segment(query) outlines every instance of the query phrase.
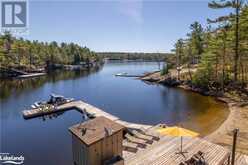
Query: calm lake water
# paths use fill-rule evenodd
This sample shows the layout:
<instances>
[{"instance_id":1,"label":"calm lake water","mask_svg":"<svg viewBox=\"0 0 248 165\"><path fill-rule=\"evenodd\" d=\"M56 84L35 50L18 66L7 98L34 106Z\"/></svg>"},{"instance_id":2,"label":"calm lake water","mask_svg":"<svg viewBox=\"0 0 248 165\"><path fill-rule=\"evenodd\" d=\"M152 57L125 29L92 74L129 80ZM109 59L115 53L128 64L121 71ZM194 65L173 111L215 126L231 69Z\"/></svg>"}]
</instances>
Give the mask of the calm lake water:
<instances>
[{"instance_id":1,"label":"calm lake water","mask_svg":"<svg viewBox=\"0 0 248 165\"><path fill-rule=\"evenodd\" d=\"M0 81L0 91L1 147L1 152L25 156L25 165L65 165L72 164L71 137L67 128L81 121L80 113L74 110L65 112L54 116L49 116L26 120L22 118L22 110L29 108L32 103L38 100L44 100L48 99L50 93L55 93L70 97L77 99L81 99L127 121L148 124L157 124L162 122L171 125L180 124L187 128L197 131L205 135L216 129L226 118L228 114L227 108L223 103L217 102L213 99L179 89L166 87L159 85L150 85L134 78L115 77L115 73L126 72L132 74L141 74L145 72L157 70L159 66L155 63L149 62L112 62L107 64L102 68L95 70L76 72L55 73L48 76L33 79L5 81Z\"/></svg>"}]
</instances>

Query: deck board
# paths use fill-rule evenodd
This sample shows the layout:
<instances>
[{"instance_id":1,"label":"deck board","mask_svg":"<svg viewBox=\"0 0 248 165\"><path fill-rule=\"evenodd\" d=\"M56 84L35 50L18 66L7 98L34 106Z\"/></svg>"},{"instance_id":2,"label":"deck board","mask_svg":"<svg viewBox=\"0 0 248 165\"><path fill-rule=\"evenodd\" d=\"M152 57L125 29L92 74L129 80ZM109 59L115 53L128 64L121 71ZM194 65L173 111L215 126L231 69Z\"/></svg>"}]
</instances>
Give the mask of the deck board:
<instances>
[{"instance_id":1,"label":"deck board","mask_svg":"<svg viewBox=\"0 0 248 165\"><path fill-rule=\"evenodd\" d=\"M127 151L123 151L123 155L125 164L132 165L171 165L175 164L176 165L185 160L183 156L175 154L178 150L180 146L180 137L162 136L160 140L150 145L143 149L140 148L136 153L132 153ZM115 116L104 111L94 106L84 102L80 100L81 101L75 101L62 105L51 111L44 111L37 109L23 111L23 117L27 119L36 117L52 113L75 109L83 113L84 111L97 117L99 116L103 116L124 126L127 128L138 129L144 128L148 131L154 132L158 127L149 125L132 123L130 122L124 121ZM192 155L198 153L196 152L201 151L204 153L204 157L207 162L212 165L218 165L219 162L223 161L224 157L226 159L227 154L230 154L230 151L223 147L219 145L215 144L203 139L195 138L183 137L183 150L187 151L186 160L193 156ZM237 165L248 165L248 156L237 154L235 161Z\"/></svg>"},{"instance_id":2,"label":"deck board","mask_svg":"<svg viewBox=\"0 0 248 165\"><path fill-rule=\"evenodd\" d=\"M131 165L171 165L175 164L176 165L190 158L199 151L201 151L204 153L204 157L207 162L212 165L219 165L220 162L227 161L228 156L230 156L230 150L219 145L210 142L204 139L200 138L196 138L184 137L183 140L183 150L189 152L185 154L185 158L181 155L175 154L179 150L180 144L180 137L162 136L161 140L144 150L139 151L135 154L133 153L129 155L126 153L124 153L124 159L126 164ZM237 154L236 161L235 161L237 165L248 165L248 157L241 154ZM147 131L153 131L158 127L154 126Z\"/></svg>"},{"instance_id":3,"label":"deck board","mask_svg":"<svg viewBox=\"0 0 248 165\"><path fill-rule=\"evenodd\" d=\"M145 128L143 129L148 129L152 127L152 125L139 124L123 121L119 119L119 118L104 111L98 108L83 101L79 100L80 101L73 101L69 103L67 103L57 107L57 108L50 111L43 111L38 109L24 110L23 113L23 117L26 119L34 118L37 117L54 113L70 110L75 109L82 113L86 110L86 112L95 116L96 117L104 116L105 117L111 120L123 125L128 128L138 129Z\"/></svg>"}]
</instances>

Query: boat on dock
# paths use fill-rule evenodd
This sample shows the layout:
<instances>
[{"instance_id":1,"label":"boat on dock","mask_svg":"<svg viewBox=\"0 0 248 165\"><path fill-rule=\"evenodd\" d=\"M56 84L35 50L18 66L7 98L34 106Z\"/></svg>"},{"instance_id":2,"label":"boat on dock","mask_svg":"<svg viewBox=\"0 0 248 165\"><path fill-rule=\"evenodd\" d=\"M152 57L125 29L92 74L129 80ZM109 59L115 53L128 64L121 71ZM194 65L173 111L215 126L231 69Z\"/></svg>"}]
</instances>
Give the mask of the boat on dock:
<instances>
[{"instance_id":1,"label":"boat on dock","mask_svg":"<svg viewBox=\"0 0 248 165\"><path fill-rule=\"evenodd\" d=\"M55 113L61 113L65 111L75 109L83 114L90 114L93 116L92 120L87 120L82 123L80 123L69 128L71 133L73 133L73 153L78 155L74 161L79 160L84 160L94 157L100 153L107 153L109 151L103 152L102 148L109 150L105 145L106 144L117 146L120 150L121 159L125 161L125 164L132 165L139 165L172 164L170 165L179 164L184 164L193 159L199 160L196 154L201 152L205 162L212 165L225 165L230 164L231 156L231 152L226 148L208 141L199 137L194 138L190 137L184 137L184 147L187 152L187 157L177 155L178 149L178 143L182 139L179 137L160 134L157 130L167 126L163 124L155 125L150 125L138 124L124 121L119 118L81 100L77 101L73 101L59 106L52 110L43 110L39 108L30 110L23 111L23 118L28 119ZM235 160L236 164L247 165L247 156L240 154L238 154ZM95 146L95 144L99 146L93 152L83 152L87 146ZM98 143L102 140L105 140L110 137L110 143ZM116 126L122 126L120 131L115 131ZM87 144L81 148L83 143L87 141ZM92 153L92 157L87 156L88 153ZM98 141L97 143L93 142L94 138ZM97 165L101 163L93 163ZM118 140L111 140L116 138Z\"/></svg>"},{"instance_id":2,"label":"boat on dock","mask_svg":"<svg viewBox=\"0 0 248 165\"><path fill-rule=\"evenodd\" d=\"M45 73L27 73L29 74L20 75L15 78L21 79L32 78L43 76L44 76L47 74Z\"/></svg>"},{"instance_id":3,"label":"boat on dock","mask_svg":"<svg viewBox=\"0 0 248 165\"><path fill-rule=\"evenodd\" d=\"M129 74L125 72L124 72L122 73L118 73L114 76L125 76Z\"/></svg>"},{"instance_id":4,"label":"boat on dock","mask_svg":"<svg viewBox=\"0 0 248 165\"><path fill-rule=\"evenodd\" d=\"M129 73L124 72L122 73L115 74L116 77L142 77L143 75L127 74Z\"/></svg>"},{"instance_id":5,"label":"boat on dock","mask_svg":"<svg viewBox=\"0 0 248 165\"><path fill-rule=\"evenodd\" d=\"M108 113L103 110L100 109L81 100L73 100L73 101L58 106L52 107L54 106L43 106L40 108L36 108L28 110L25 110L22 112L24 119L29 119L46 115L55 113L67 111L75 109L76 110L82 114L86 114L89 119L95 118L96 117L103 116L109 119L125 126L129 128L138 129L143 128L147 129L153 126L150 125L140 124L123 121L118 118L118 117Z\"/></svg>"},{"instance_id":6,"label":"boat on dock","mask_svg":"<svg viewBox=\"0 0 248 165\"><path fill-rule=\"evenodd\" d=\"M74 101L74 99L72 98L65 98L65 97L61 95L51 94L50 97L51 98L47 101L39 101L35 102L32 106L31 104L31 107L33 109L45 107L49 107L49 105L52 106L57 106L62 105L66 103L68 103L72 101Z\"/></svg>"}]
</instances>

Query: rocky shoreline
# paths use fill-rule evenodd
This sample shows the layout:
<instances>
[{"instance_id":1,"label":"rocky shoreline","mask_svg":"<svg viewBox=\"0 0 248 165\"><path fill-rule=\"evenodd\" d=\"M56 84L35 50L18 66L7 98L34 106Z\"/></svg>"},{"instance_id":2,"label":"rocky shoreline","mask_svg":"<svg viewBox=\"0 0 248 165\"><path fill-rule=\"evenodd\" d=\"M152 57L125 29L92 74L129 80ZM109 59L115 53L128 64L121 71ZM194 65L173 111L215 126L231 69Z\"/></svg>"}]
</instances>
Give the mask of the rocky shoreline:
<instances>
[{"instance_id":1,"label":"rocky shoreline","mask_svg":"<svg viewBox=\"0 0 248 165\"><path fill-rule=\"evenodd\" d=\"M232 132L234 128L239 128L238 140L237 145L237 151L244 154L248 154L248 100L240 100L221 93L210 91L206 91L200 88L195 87L186 81L179 81L174 77L170 75L161 76L159 71L156 72L148 73L138 79L147 82L154 83L172 87L176 87L180 88L201 94L207 96L213 96L216 100L221 101L227 104L230 112L227 118L218 129L203 138L215 143L221 145L230 149L232 145Z\"/></svg>"},{"instance_id":2,"label":"rocky shoreline","mask_svg":"<svg viewBox=\"0 0 248 165\"><path fill-rule=\"evenodd\" d=\"M176 76L164 75L166 76L161 76L159 71L155 71L157 72L148 73L141 77L139 78L143 81L145 81L153 83L157 83L159 84L168 86L173 87L177 87L194 92L198 93L202 95L209 96L221 96L221 93L216 92L212 91L208 91L203 89L199 87L193 86L189 81L183 80L179 81L174 77Z\"/></svg>"},{"instance_id":3,"label":"rocky shoreline","mask_svg":"<svg viewBox=\"0 0 248 165\"><path fill-rule=\"evenodd\" d=\"M33 69L21 67L20 68L8 67L0 67L0 79L21 78L30 78L42 76L49 73L59 70L64 71L75 71L86 70L94 68L98 68L104 65L104 62L102 61L98 62L94 62L87 64L73 65L55 64L38 68L33 68Z\"/></svg>"}]
</instances>

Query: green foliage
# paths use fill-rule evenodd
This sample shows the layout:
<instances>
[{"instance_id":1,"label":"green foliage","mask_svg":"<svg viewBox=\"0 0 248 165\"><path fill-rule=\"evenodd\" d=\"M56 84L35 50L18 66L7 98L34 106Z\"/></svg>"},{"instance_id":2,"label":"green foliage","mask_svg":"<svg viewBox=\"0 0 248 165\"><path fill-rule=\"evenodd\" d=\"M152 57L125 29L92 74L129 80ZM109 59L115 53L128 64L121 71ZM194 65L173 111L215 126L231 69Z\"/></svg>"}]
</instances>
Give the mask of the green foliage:
<instances>
[{"instance_id":1,"label":"green foliage","mask_svg":"<svg viewBox=\"0 0 248 165\"><path fill-rule=\"evenodd\" d=\"M167 57L171 55L172 54L166 53L133 53L117 52L100 52L96 53L101 57L106 58L108 58L112 60L137 60L154 61L164 61Z\"/></svg>"},{"instance_id":2,"label":"green foliage","mask_svg":"<svg viewBox=\"0 0 248 165\"><path fill-rule=\"evenodd\" d=\"M184 54L176 53L177 56L173 57L178 59L178 54L180 54L180 65L188 66L189 73L192 64L197 64L197 71L193 75L191 79L195 85L208 89L213 88L217 89L217 87L224 90L226 84L234 82L237 83L248 83L248 13L248 6L242 0L232 0L226 1L224 0L220 2L212 1L208 6L215 9L228 8L236 9L234 13L211 20L208 19L209 23L214 23L214 29L210 25L204 29L200 24L196 22L190 25L190 33L186 35L189 37L183 40L183 51L179 50ZM177 52L179 52L178 46L176 48ZM178 40L176 44L178 44Z\"/></svg>"},{"instance_id":3,"label":"green foliage","mask_svg":"<svg viewBox=\"0 0 248 165\"><path fill-rule=\"evenodd\" d=\"M72 43L69 44L65 43L58 44L58 43L54 41L50 43L46 43L42 42L25 40L21 38L14 38L10 33L6 32L6 33L0 36L0 64L3 66L21 67L19 66L28 67L43 67L46 63L55 64L80 64L80 62L86 62L88 63L93 61L97 61L102 60L96 54L86 47L82 47L76 44Z\"/></svg>"},{"instance_id":4,"label":"green foliage","mask_svg":"<svg viewBox=\"0 0 248 165\"><path fill-rule=\"evenodd\" d=\"M194 22L194 23L190 25L191 33L189 35L189 39L191 44L192 54L194 54L196 57L193 58L199 59L201 54L203 53L203 38L204 36L203 29L200 23L196 22Z\"/></svg>"},{"instance_id":5,"label":"green foliage","mask_svg":"<svg viewBox=\"0 0 248 165\"><path fill-rule=\"evenodd\" d=\"M163 65L162 71L161 69L160 73L161 75L165 75L169 73L169 69L173 68L172 67L172 65L168 63L169 64Z\"/></svg>"},{"instance_id":6,"label":"green foliage","mask_svg":"<svg viewBox=\"0 0 248 165\"><path fill-rule=\"evenodd\" d=\"M203 54L202 59L197 71L193 76L193 84L203 87L208 88L209 84L214 80L213 74L214 76L214 71L213 66L216 60L215 57L215 55L209 52Z\"/></svg>"},{"instance_id":7,"label":"green foliage","mask_svg":"<svg viewBox=\"0 0 248 165\"><path fill-rule=\"evenodd\" d=\"M240 54L240 29L241 23L240 25L240 20L242 13L239 12L244 8L245 4L245 1L241 0L223 0L219 2L213 1L209 3L209 7L215 9L231 8L234 9L234 12L228 15L223 16L219 17L214 20L209 20L210 23L218 23L220 24L224 22L225 23L230 23L232 28L234 32L233 34L234 40L234 44L233 51L234 49L233 58L234 62L233 65L234 81L237 81L238 79L238 73Z\"/></svg>"},{"instance_id":8,"label":"green foliage","mask_svg":"<svg viewBox=\"0 0 248 165\"><path fill-rule=\"evenodd\" d=\"M177 67L181 67L179 66L182 64L184 52L184 44L183 39L179 39L176 43L174 47L175 47L175 51L174 49L176 57L176 63Z\"/></svg>"}]
</instances>

